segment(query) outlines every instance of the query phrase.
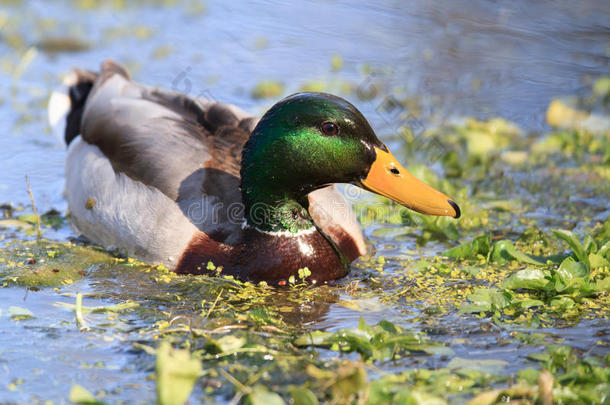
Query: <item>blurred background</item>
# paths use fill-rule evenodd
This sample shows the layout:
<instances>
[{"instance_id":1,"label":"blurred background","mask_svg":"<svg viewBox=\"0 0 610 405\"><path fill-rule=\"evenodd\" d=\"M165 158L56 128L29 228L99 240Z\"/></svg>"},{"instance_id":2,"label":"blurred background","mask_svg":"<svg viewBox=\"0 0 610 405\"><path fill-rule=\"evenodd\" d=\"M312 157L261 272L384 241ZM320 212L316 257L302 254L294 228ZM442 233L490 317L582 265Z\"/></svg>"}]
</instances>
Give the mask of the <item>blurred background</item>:
<instances>
[{"instance_id":1,"label":"blurred background","mask_svg":"<svg viewBox=\"0 0 610 405\"><path fill-rule=\"evenodd\" d=\"M356 353L345 355L321 348L295 348L292 337L308 332L331 332L389 321L406 330L426 333L439 350L408 352L367 365L369 380L389 377L377 385L377 394L403 390L406 370L423 371L413 384L453 403L463 403L476 393L517 381L518 372L530 377L530 395L538 395L538 360L555 374L555 389L569 403L595 403L595 398L607 398L607 372L590 372L592 365L608 364L610 304L610 205L610 4L609 0L503 1L463 0L314 1L74 0L0 0L0 295L0 403L65 403L76 383L109 402L155 401L155 347L169 327L184 328L170 336L200 354L208 377L200 379L192 398L225 402L244 394L231 379L212 375L227 369L242 381L260 381L288 398L289 384L307 382L318 398L328 398L328 374L304 375L305 365L313 364L336 376L346 360L360 361ZM455 198L464 213L460 219L423 217L364 191L351 194L364 233L371 242L371 254L354 263L351 274L333 285L260 294L214 278L170 277L167 272L108 255L93 247L61 243L74 238L63 196L65 147L53 137L47 121L47 100L72 67L94 70L108 57L126 65L136 81L232 103L258 116L284 96L300 91L325 91L345 97L362 111L380 137L413 174ZM573 251L594 270L584 278L580 272L547 282L562 259L578 271L585 265L566 258ZM83 293L88 311L86 321L93 330L83 334L74 310L76 293ZM222 331L227 347L190 334L190 326ZM44 240L35 245L37 218L32 212L26 174L42 219ZM574 231L567 245L550 231L559 228ZM261 352L236 357L231 351L242 344ZM548 358L542 352L556 343L566 347ZM504 282L521 273L527 284ZM482 372L460 372L473 364ZM234 332L220 327L239 323ZM574 366L553 365L559 359ZM227 360L216 361L219 350Z\"/></svg>"},{"instance_id":2,"label":"blurred background","mask_svg":"<svg viewBox=\"0 0 610 405\"><path fill-rule=\"evenodd\" d=\"M450 2L406 1L354 2L334 1L280 2L165 0L136 1L68 0L46 1L0 0L0 120L3 130L0 139L0 201L20 204L28 201L23 175L29 174L41 211L50 208L65 209L62 191L64 148L51 137L46 118L46 103L49 95L72 66L95 70L103 59L110 57L128 66L135 80L232 103L259 115L281 97L301 90L329 91L344 96L360 108L386 143L407 127L415 134L458 117L471 116L481 119L499 116L514 122L526 131L547 131L545 112L553 97L588 94L593 79L610 71L610 3L604 0L568 1L454 1Z\"/></svg>"}]
</instances>

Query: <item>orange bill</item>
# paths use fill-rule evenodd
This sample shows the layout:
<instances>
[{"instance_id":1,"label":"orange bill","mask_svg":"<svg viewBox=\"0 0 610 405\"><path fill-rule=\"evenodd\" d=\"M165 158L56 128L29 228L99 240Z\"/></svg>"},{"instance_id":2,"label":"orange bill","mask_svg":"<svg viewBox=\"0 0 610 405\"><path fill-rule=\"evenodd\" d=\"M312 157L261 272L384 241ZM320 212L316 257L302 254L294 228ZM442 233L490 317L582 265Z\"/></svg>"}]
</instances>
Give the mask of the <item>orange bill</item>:
<instances>
[{"instance_id":1,"label":"orange bill","mask_svg":"<svg viewBox=\"0 0 610 405\"><path fill-rule=\"evenodd\" d=\"M389 198L415 211L423 214L443 216L451 216L459 219L460 213L459 206L449 197L426 184L409 173L394 157L391 153L375 147L376 159L373 163L366 178L361 180L362 185L368 190Z\"/></svg>"}]
</instances>

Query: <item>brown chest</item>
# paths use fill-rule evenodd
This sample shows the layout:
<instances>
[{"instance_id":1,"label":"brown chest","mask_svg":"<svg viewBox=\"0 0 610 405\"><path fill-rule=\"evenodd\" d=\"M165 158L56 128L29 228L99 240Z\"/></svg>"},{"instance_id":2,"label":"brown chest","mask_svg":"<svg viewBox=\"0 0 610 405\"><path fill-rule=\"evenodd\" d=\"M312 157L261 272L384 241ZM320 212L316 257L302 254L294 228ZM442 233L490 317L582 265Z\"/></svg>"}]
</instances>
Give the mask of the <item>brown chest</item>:
<instances>
[{"instance_id":1,"label":"brown chest","mask_svg":"<svg viewBox=\"0 0 610 405\"><path fill-rule=\"evenodd\" d=\"M176 271L180 273L200 274L205 273L208 261L212 261L214 265L223 267L221 274L226 275L232 275L240 280L259 281L265 281L273 285L281 285L286 283L292 275L298 280L298 270L307 267L311 273L306 281L319 283L341 278L347 274L347 269L331 244L317 230L303 231L297 234L283 233L268 233L249 228L245 232L243 245L233 246L215 243L204 235L196 235L181 260Z\"/></svg>"}]
</instances>

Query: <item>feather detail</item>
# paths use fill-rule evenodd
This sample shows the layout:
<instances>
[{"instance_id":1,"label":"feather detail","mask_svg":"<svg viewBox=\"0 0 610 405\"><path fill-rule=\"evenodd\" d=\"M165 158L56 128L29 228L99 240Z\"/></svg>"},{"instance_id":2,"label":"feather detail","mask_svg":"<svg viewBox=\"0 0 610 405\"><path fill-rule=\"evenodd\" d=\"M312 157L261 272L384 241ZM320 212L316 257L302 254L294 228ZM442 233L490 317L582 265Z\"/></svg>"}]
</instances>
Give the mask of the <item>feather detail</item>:
<instances>
[{"instance_id":1,"label":"feather detail","mask_svg":"<svg viewBox=\"0 0 610 405\"><path fill-rule=\"evenodd\" d=\"M124 247L129 253L148 261L162 262L182 273L198 273L195 262L203 263L205 258L233 265L236 270L225 270L252 279L263 279L262 268L273 268L269 258L255 259L256 251L283 252L285 265L298 266L304 263L314 266L316 262L302 261L304 242L297 238L267 239L249 234L254 230L242 229L244 214L239 186L242 148L259 119L234 106L203 98L194 98L172 91L147 86L133 82L125 68L109 59L103 63L99 74L75 69L68 90L69 103L65 96L53 96L50 105L49 121L56 124L65 116L68 123L63 135L68 144L80 134L78 143L70 147L66 167L69 206L77 228L89 239L106 247ZM331 256L329 267L337 258L326 238L330 239L350 261L367 251L363 237L349 205L342 195L331 186L310 194L310 213L325 236L315 231L316 240L311 242L322 252ZM95 195L96 205L92 210L84 209L84 203L91 195ZM247 269L246 258L257 270ZM337 270L343 275L346 270L341 264ZM315 276L320 280L328 278L320 273ZM243 258L236 262L232 257Z\"/></svg>"}]
</instances>

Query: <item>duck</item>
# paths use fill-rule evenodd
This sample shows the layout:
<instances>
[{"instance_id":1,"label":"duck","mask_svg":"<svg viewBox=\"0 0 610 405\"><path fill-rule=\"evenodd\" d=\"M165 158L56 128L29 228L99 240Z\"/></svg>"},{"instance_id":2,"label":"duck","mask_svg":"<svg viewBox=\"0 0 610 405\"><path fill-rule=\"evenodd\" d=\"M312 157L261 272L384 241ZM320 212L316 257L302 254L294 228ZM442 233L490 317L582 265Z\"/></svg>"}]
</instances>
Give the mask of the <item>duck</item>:
<instances>
[{"instance_id":1,"label":"duck","mask_svg":"<svg viewBox=\"0 0 610 405\"><path fill-rule=\"evenodd\" d=\"M54 131L67 146L65 165L65 194L72 225L89 242L111 250L115 249L148 263L163 265L178 274L233 276L237 280L280 286L299 276L310 283L325 283L345 277L353 261L367 253L367 245L352 208L338 188L337 184L351 184L388 198L419 213L458 218L461 210L454 200L411 175L380 140L362 113L345 99L327 93L311 92L293 94L277 102L260 119L234 105L135 82L125 67L110 59L102 63L98 72L74 68L62 88L54 92L49 101L49 119Z\"/></svg>"}]
</instances>

